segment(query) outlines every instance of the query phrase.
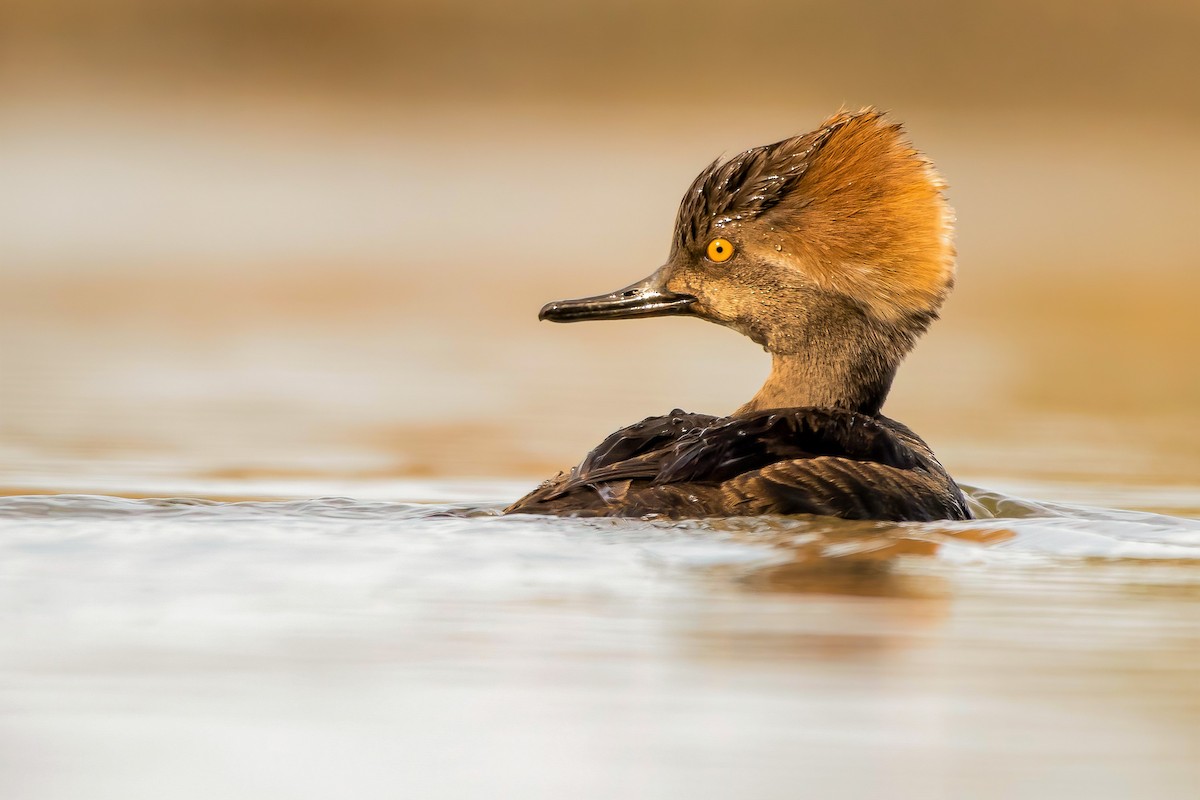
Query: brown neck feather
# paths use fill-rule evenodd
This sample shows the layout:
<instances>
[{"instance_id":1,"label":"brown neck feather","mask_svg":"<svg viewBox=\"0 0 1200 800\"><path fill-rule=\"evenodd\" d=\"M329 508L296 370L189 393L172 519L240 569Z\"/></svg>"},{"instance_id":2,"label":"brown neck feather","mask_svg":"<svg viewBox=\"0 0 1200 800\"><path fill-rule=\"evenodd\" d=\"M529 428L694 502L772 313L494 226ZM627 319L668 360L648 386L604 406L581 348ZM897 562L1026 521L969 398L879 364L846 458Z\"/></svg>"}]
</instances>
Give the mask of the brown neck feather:
<instances>
[{"instance_id":1,"label":"brown neck feather","mask_svg":"<svg viewBox=\"0 0 1200 800\"><path fill-rule=\"evenodd\" d=\"M816 407L846 409L869 415L878 414L888 394L899 364L934 317L933 313L909 317L900 324L881 322L847 304L839 304L838 312L824 317L825 325L806 326L788 336L770 338L766 344L773 360L771 373L759 392L734 414L741 415L773 408Z\"/></svg>"}]
</instances>

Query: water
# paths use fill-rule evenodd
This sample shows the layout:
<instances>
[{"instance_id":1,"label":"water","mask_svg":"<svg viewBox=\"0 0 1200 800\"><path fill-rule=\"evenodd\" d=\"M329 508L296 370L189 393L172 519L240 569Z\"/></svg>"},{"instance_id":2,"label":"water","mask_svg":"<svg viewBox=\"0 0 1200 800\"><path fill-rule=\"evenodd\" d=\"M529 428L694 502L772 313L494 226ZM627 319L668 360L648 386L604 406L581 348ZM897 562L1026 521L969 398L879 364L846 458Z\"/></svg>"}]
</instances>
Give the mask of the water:
<instances>
[{"instance_id":1,"label":"water","mask_svg":"<svg viewBox=\"0 0 1200 800\"><path fill-rule=\"evenodd\" d=\"M500 517L497 511L523 484L443 481L393 482L390 501L337 499L229 502L66 495L0 497L0 793L7 797L717 797L874 796L921 797L1194 797L1200 765L1200 520L1061 504L1038 504L972 489L976 509L1004 516L963 523L891 524L767 518L685 522Z\"/></svg>"}]
</instances>

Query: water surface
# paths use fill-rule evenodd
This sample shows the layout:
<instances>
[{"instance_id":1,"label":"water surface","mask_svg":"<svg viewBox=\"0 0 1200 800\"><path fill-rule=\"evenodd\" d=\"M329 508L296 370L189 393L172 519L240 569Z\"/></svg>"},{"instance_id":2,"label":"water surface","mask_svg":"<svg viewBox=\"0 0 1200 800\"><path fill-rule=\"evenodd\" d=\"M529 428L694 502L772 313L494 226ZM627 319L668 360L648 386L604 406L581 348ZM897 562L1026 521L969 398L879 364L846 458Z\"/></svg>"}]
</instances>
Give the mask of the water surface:
<instances>
[{"instance_id":1,"label":"water surface","mask_svg":"<svg viewBox=\"0 0 1200 800\"><path fill-rule=\"evenodd\" d=\"M965 523L895 524L764 518L669 523L650 520L574 520L497 516L499 505L524 488L521 483L433 481L389 484L390 500L318 499L234 502L57 495L0 497L0 791L8 797L700 797L893 796L934 798L1195 796L1200 766L1200 519L1036 502L973 489L977 511L1004 515Z\"/></svg>"}]
</instances>

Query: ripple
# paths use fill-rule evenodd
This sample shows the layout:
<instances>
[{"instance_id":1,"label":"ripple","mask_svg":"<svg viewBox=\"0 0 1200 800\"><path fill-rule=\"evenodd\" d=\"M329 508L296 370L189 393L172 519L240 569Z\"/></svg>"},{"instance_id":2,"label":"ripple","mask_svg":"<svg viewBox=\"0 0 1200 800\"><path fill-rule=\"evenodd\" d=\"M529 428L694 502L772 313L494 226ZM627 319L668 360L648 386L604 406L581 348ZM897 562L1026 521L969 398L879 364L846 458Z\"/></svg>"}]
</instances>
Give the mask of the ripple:
<instances>
[{"instance_id":1,"label":"ripple","mask_svg":"<svg viewBox=\"0 0 1200 800\"><path fill-rule=\"evenodd\" d=\"M1036 556L1060 559L1200 560L1200 520L1146 512L1027 500L990 490L968 487L968 495L978 519L963 522L895 523L812 517L754 517L673 521L653 519L580 519L500 515L501 504L394 502L333 497L298 500L225 502L191 497L136 499L96 495L39 495L0 497L0 522L6 526L49 522L78 534L103 521L127 521L169 533L182 525L240 525L255 529L342 535L349 529L386 528L411 536L449 531L464 534L502 529L511 534L543 534L557 547L562 537L598 536L605 541L662 549L704 539L719 550L725 548L734 562L745 559L744 546L776 551L800 548L824 558L843 559L877 558L892 549L897 554L939 556L956 562Z\"/></svg>"}]
</instances>

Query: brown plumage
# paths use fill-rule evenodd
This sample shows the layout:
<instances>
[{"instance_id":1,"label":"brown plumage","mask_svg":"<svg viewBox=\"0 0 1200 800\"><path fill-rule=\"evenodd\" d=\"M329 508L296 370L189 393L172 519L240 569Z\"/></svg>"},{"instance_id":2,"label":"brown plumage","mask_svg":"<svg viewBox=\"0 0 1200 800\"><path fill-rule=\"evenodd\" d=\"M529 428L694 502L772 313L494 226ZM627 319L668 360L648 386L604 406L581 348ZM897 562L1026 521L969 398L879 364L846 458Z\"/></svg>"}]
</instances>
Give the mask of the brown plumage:
<instances>
[{"instance_id":1,"label":"brown plumage","mask_svg":"<svg viewBox=\"0 0 1200 800\"><path fill-rule=\"evenodd\" d=\"M507 513L686 517L812 513L859 519L920 520L969 518L963 495L924 442L909 429L879 414L898 365L936 315L954 281L953 216L942 194L944 185L930 163L908 145L900 127L873 110L835 115L814 132L750 150L703 170L681 202L670 258L653 276L613 294L548 304L539 317L556 321L688 314L743 332L773 355L772 373L757 395L728 418L680 412L646 420L612 434L572 470L555 477L508 508Z\"/></svg>"}]
</instances>

